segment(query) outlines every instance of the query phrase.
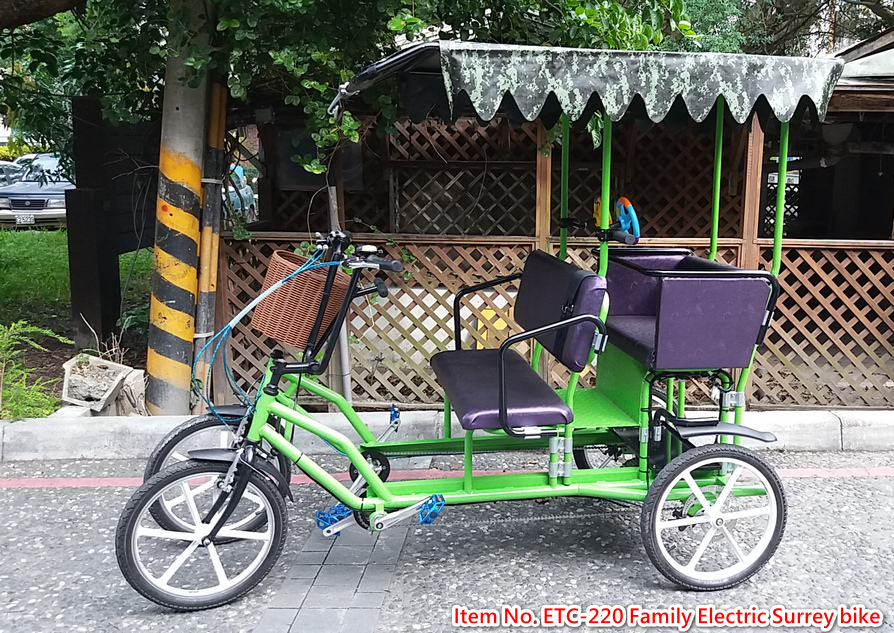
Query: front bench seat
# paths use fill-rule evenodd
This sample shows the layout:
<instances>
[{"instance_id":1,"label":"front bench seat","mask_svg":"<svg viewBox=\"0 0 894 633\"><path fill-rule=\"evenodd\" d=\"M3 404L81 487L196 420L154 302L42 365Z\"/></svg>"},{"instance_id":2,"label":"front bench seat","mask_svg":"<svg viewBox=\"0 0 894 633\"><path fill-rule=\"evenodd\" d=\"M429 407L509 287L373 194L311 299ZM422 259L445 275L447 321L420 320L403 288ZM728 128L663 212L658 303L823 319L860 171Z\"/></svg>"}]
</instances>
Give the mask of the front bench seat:
<instances>
[{"instance_id":1,"label":"front bench seat","mask_svg":"<svg viewBox=\"0 0 894 633\"><path fill-rule=\"evenodd\" d=\"M514 318L527 332L581 314L599 315L606 287L605 279L589 271L585 271L536 249L527 257L515 303ZM499 413L499 349L443 351L431 357L431 367L465 430L501 428ZM505 361L507 418L510 427L565 425L573 421L573 413L558 394L542 379L526 360L510 349ZM571 371L579 372L586 366L595 333L595 324L582 323L538 336L537 341Z\"/></svg>"}]
</instances>

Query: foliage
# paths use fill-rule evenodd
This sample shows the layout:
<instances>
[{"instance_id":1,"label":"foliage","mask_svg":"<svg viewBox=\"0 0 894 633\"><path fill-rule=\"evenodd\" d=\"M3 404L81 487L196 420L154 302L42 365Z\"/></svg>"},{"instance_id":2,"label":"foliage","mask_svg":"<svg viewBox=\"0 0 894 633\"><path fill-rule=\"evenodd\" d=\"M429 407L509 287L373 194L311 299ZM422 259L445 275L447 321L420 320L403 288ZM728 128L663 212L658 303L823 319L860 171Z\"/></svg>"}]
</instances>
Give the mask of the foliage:
<instances>
[{"instance_id":1,"label":"foliage","mask_svg":"<svg viewBox=\"0 0 894 633\"><path fill-rule=\"evenodd\" d=\"M46 349L34 339L47 337L72 345L72 341L47 329L34 326L20 320L13 323L8 326L0 324L0 419L20 419L28 417L42 417L54 411L58 402L51 392L52 382L41 379L31 379L29 370L25 369L21 363L22 347L27 345L42 351Z\"/></svg>"},{"instance_id":2,"label":"foliage","mask_svg":"<svg viewBox=\"0 0 894 633\"><path fill-rule=\"evenodd\" d=\"M70 304L70 286L67 235L63 230L46 230L32 231L0 230L0 322L11 322L27 316L31 322L45 325L55 323L58 317L67 316ZM134 253L128 253L118 256L124 308L144 304L148 301L152 268L152 249L144 249Z\"/></svg>"},{"instance_id":3,"label":"foliage","mask_svg":"<svg viewBox=\"0 0 894 633\"><path fill-rule=\"evenodd\" d=\"M0 66L3 70L0 109L20 137L44 143L63 153L70 150L70 110L67 95L101 95L107 118L114 121L136 121L160 110L165 56L185 45L185 61L193 84L204 72L223 74L233 98L261 105L281 102L299 107L307 118L307 125L319 147L330 147L342 138L358 140L360 123L348 114L336 125L325 112L337 85L351 77L358 69L394 50L396 35L414 39L424 32L434 37L472 39L484 41L618 48L645 48L671 34L692 36L681 0L616 1L552 0L500 0L486 4L476 0L361 0L352 3L323 0L208 0L206 20L196 30L182 12L169 11L167 0L143 0L135 6L132 0L89 0L78 14L65 13L0 36ZM393 96L382 92L372 95L367 106L390 122L398 115ZM325 170L325 155L298 158L310 171Z\"/></svg>"},{"instance_id":4,"label":"foliage","mask_svg":"<svg viewBox=\"0 0 894 633\"><path fill-rule=\"evenodd\" d=\"M661 45L664 50L733 52L741 52L745 38L739 29L742 23L742 0L687 0L686 9L692 17L692 29L699 34L700 38L669 39Z\"/></svg>"},{"instance_id":5,"label":"foliage","mask_svg":"<svg viewBox=\"0 0 894 633\"><path fill-rule=\"evenodd\" d=\"M45 152L46 148L32 147L13 138L6 146L0 146L0 161L12 161L26 154Z\"/></svg>"}]
</instances>

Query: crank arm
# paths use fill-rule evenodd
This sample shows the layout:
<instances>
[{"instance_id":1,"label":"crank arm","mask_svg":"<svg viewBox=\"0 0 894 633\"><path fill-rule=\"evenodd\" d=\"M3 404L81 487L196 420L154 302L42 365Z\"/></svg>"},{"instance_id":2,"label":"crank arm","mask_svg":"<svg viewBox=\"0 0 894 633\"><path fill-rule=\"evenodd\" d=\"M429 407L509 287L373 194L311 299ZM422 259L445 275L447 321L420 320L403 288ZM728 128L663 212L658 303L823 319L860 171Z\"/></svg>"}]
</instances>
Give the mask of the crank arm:
<instances>
[{"instance_id":1,"label":"crank arm","mask_svg":"<svg viewBox=\"0 0 894 633\"><path fill-rule=\"evenodd\" d=\"M336 535L337 534L349 527L357 524L353 516L349 516L323 529L323 535L327 537Z\"/></svg>"},{"instance_id":2,"label":"crank arm","mask_svg":"<svg viewBox=\"0 0 894 633\"><path fill-rule=\"evenodd\" d=\"M392 513L373 515L371 522L371 527L373 531L382 531L410 517L418 515L420 509L429 501L429 497L425 497L411 506L402 509Z\"/></svg>"}]
</instances>

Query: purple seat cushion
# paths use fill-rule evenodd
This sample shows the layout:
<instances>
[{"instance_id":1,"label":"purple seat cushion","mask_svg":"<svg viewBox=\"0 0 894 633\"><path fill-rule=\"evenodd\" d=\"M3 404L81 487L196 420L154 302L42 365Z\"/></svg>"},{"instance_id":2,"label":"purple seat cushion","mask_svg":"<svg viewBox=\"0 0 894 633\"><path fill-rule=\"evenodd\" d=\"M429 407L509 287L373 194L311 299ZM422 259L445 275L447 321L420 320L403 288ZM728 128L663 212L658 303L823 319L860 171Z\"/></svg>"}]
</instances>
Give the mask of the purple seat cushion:
<instances>
[{"instance_id":1,"label":"purple seat cushion","mask_svg":"<svg viewBox=\"0 0 894 633\"><path fill-rule=\"evenodd\" d=\"M498 376L499 350L465 350L440 352L432 357L431 365L463 428L467 430L501 428L499 417L499 385ZM506 373L508 422L511 427L564 425L573 420L572 412L559 396L534 370L519 354L509 349L506 355Z\"/></svg>"},{"instance_id":2,"label":"purple seat cushion","mask_svg":"<svg viewBox=\"0 0 894 633\"><path fill-rule=\"evenodd\" d=\"M514 318L521 327L528 331L565 320L571 316L586 314L598 316L606 287L605 279L538 250L534 250L527 258L520 283L514 309ZM595 331L595 324L581 323L563 330L555 330L538 336L537 340L570 371L580 372L586 366Z\"/></svg>"},{"instance_id":3,"label":"purple seat cushion","mask_svg":"<svg viewBox=\"0 0 894 633\"><path fill-rule=\"evenodd\" d=\"M646 367L654 367L655 349L656 316L613 315L610 311L607 323L608 341Z\"/></svg>"}]
</instances>

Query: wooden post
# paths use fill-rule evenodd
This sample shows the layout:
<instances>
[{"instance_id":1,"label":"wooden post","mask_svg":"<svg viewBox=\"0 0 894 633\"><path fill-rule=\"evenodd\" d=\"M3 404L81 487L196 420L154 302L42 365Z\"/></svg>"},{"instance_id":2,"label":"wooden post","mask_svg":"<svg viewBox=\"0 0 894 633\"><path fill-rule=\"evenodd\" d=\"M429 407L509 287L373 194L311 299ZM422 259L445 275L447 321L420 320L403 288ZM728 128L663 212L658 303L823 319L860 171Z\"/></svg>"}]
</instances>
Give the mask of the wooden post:
<instances>
[{"instance_id":1,"label":"wooden post","mask_svg":"<svg viewBox=\"0 0 894 633\"><path fill-rule=\"evenodd\" d=\"M72 102L74 141L74 156L78 189L66 191L66 210L72 310L75 344L80 349L97 347L96 336L102 343L115 333L121 299L117 249L111 237L104 191L108 184L105 176L106 150L100 101L93 98L74 98Z\"/></svg>"},{"instance_id":2,"label":"wooden post","mask_svg":"<svg viewBox=\"0 0 894 633\"><path fill-rule=\"evenodd\" d=\"M538 249L549 252L549 242L551 226L550 218L551 210L551 149L548 145L546 130L538 119L537 126L536 188L535 203L536 220L535 225L535 235Z\"/></svg>"},{"instance_id":3,"label":"wooden post","mask_svg":"<svg viewBox=\"0 0 894 633\"><path fill-rule=\"evenodd\" d=\"M119 315L121 298L117 251L110 242L109 227L104 210L104 198L102 190L80 188L66 191L66 210L68 231L71 301L74 329L74 339L78 349L97 347L96 337L101 342L106 341L114 333Z\"/></svg>"},{"instance_id":4,"label":"wooden post","mask_svg":"<svg viewBox=\"0 0 894 633\"><path fill-rule=\"evenodd\" d=\"M760 261L760 254L757 242L759 231L762 178L763 150L764 135L757 116L753 116L748 137L747 153L745 173L742 235L743 239L742 251L740 255L740 266L747 269L758 269Z\"/></svg>"}]
</instances>

